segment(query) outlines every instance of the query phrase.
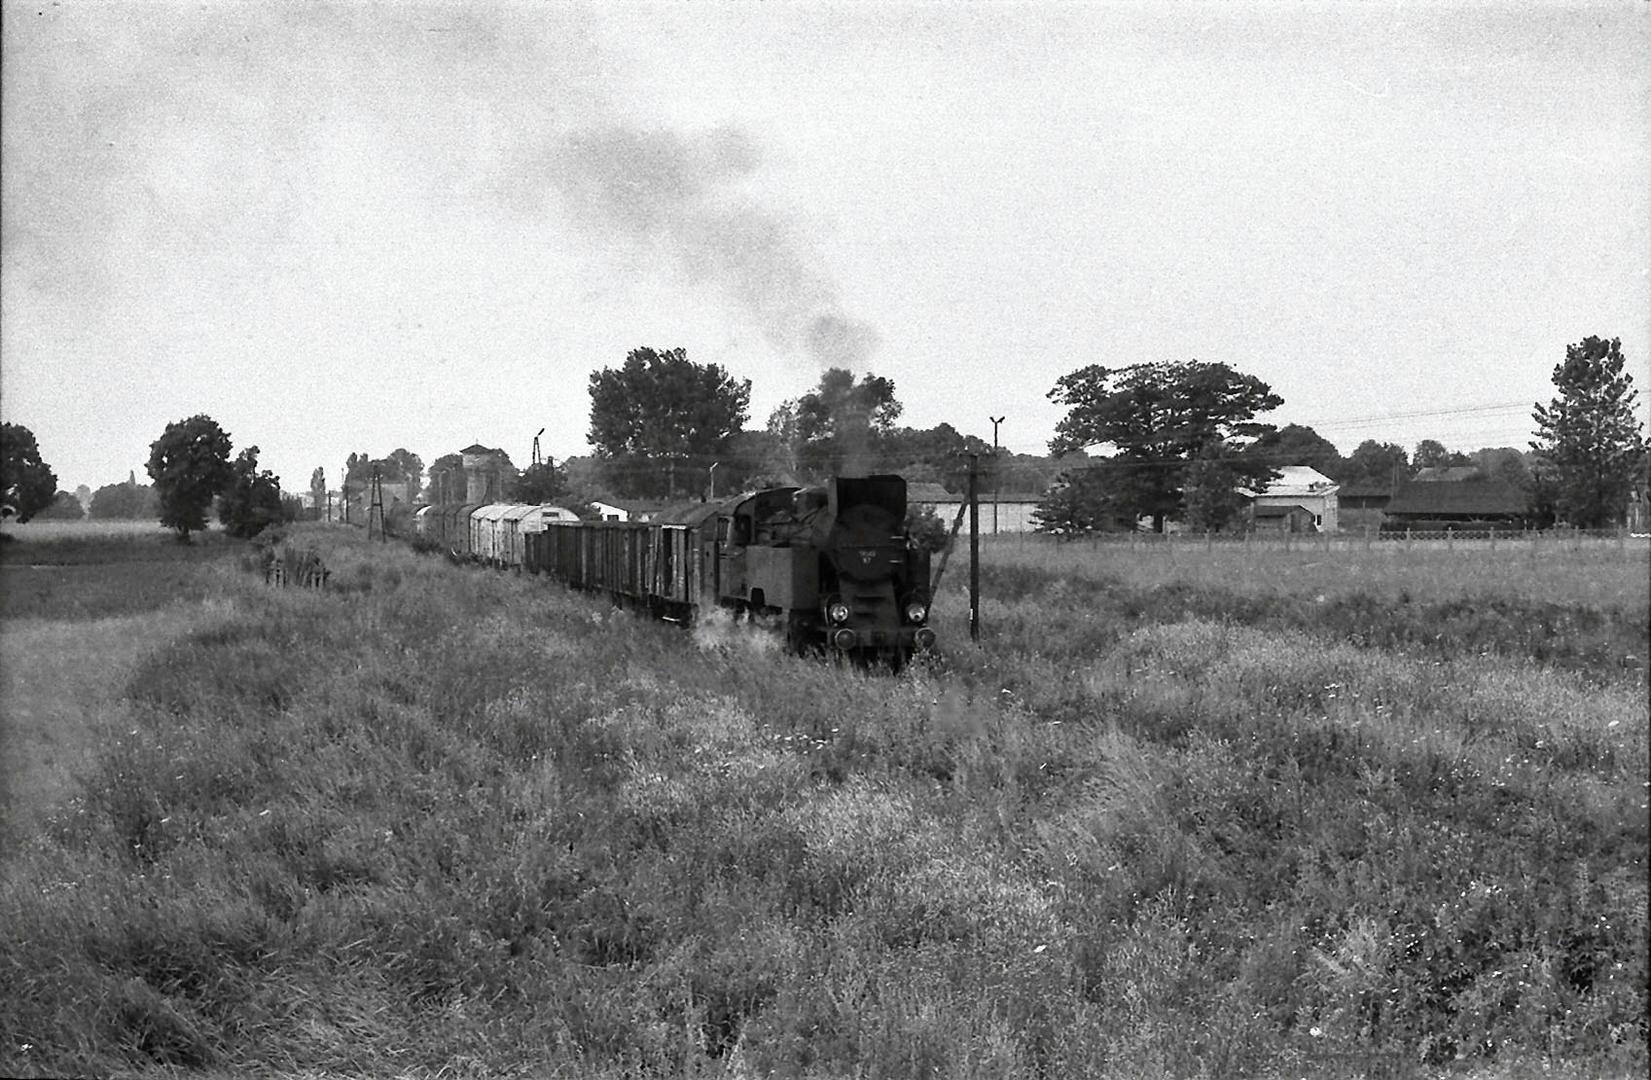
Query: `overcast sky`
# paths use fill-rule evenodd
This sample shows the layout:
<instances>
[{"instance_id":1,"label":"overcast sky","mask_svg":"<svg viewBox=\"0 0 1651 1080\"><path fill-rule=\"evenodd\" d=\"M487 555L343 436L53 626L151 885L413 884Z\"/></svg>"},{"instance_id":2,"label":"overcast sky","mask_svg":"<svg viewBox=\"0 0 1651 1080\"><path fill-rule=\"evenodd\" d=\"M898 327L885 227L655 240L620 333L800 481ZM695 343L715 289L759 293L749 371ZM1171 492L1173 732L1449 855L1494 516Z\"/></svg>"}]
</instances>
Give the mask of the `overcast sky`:
<instances>
[{"instance_id":1,"label":"overcast sky","mask_svg":"<svg viewBox=\"0 0 1651 1080\"><path fill-rule=\"evenodd\" d=\"M348 453L410 448L427 461L480 440L526 464L536 429L555 458L587 452L588 375L638 346L677 347L753 381L751 427L835 363L893 378L911 426L945 423L989 439L993 415L1009 448L1042 453L1061 413L1045 397L1058 377L1087 363L1216 360L1265 379L1287 402L1270 420L1310 424L1348 453L1361 439L1523 446L1566 344L1590 335L1621 337L1645 406L1651 384L1651 5L1440 5L704 4L686 5L90 3L4 3L0 414L33 430L64 488L124 480L168 422L205 411L297 491L320 464L335 486Z\"/></svg>"}]
</instances>

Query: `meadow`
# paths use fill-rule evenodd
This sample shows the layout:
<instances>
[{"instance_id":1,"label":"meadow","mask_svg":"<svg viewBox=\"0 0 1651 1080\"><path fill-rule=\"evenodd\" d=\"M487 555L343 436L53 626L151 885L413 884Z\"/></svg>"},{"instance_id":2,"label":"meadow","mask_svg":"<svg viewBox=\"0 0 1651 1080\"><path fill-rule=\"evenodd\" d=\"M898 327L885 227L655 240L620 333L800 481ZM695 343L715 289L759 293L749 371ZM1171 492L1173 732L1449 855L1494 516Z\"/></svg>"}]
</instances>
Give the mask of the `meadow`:
<instances>
[{"instance_id":1,"label":"meadow","mask_svg":"<svg viewBox=\"0 0 1651 1080\"><path fill-rule=\"evenodd\" d=\"M73 555L86 572L12 601L10 569L0 627L5 662L6 842L0 858L0 1074L193 1072L371 1076L1202 1077L1642 1076L1647 1066L1647 569L1642 551L1555 550L1512 567L1465 551L1389 551L1330 567L1322 552L1125 552L1048 544L988 543L982 559L984 641L970 646L956 560L937 608L942 654L895 675L798 660L751 627L713 624L688 635L534 579L453 565L337 527L306 526L283 543L319 548L333 572L328 591L266 587L249 548L215 541L163 559L122 541ZM60 568L42 540L6 563Z\"/></svg>"}]
</instances>

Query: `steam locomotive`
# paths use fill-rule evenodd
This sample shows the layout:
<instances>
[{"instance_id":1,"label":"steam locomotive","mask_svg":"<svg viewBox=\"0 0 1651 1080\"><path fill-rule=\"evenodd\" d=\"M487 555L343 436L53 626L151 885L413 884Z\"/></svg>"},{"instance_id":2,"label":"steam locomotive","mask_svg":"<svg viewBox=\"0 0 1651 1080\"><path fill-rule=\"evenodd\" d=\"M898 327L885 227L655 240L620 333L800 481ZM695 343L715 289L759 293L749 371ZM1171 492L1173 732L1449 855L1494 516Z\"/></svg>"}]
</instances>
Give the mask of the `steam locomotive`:
<instances>
[{"instance_id":1,"label":"steam locomotive","mask_svg":"<svg viewBox=\"0 0 1651 1080\"><path fill-rule=\"evenodd\" d=\"M605 593L617 603L670 621L693 622L719 609L778 626L792 649L898 662L934 646L937 637L929 624L929 556L906 533L906 482L897 475L839 477L817 487L780 487L677 508L645 523L576 521L557 514L527 515L490 506L428 508L417 518L417 530L457 553L551 577L575 588Z\"/></svg>"}]
</instances>

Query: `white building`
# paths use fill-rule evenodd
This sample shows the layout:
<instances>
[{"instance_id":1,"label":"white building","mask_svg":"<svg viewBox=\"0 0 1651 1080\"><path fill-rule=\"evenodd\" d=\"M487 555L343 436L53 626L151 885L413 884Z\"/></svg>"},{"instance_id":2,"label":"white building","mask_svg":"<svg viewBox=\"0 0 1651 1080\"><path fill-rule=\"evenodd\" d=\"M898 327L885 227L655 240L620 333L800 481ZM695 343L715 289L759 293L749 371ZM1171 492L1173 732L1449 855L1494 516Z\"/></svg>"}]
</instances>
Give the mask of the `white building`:
<instances>
[{"instance_id":1,"label":"white building","mask_svg":"<svg viewBox=\"0 0 1651 1080\"><path fill-rule=\"evenodd\" d=\"M1334 532L1338 530L1338 498L1339 484L1309 466L1283 466L1278 469L1279 476L1260 492L1249 492L1253 497L1252 506L1256 508L1268 507L1277 508L1299 507L1312 514L1315 528L1322 532Z\"/></svg>"},{"instance_id":2,"label":"white building","mask_svg":"<svg viewBox=\"0 0 1651 1080\"><path fill-rule=\"evenodd\" d=\"M988 536L997 533L1025 533L1035 531L1034 515L1043 497L1035 494L984 491L978 494L981 535ZM908 485L908 506L929 509L950 528L965 500L965 495L947 492L940 484L920 482ZM969 530L969 522L966 513L958 535L967 537Z\"/></svg>"}]
</instances>

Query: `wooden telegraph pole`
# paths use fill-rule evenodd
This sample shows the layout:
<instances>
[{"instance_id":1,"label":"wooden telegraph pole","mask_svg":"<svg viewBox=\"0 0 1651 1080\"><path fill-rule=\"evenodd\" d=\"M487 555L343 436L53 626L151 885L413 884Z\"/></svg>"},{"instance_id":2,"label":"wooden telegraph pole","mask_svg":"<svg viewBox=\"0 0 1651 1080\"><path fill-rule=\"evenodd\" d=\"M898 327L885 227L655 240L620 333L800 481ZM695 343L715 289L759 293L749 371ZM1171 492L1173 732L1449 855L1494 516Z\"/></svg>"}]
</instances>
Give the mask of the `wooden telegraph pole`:
<instances>
[{"instance_id":1,"label":"wooden telegraph pole","mask_svg":"<svg viewBox=\"0 0 1651 1080\"><path fill-rule=\"evenodd\" d=\"M372 474L370 494L371 500L368 513L367 532L368 539L372 540L374 527L376 522L380 542L387 542L387 531L385 525L380 470L375 467Z\"/></svg>"},{"instance_id":2,"label":"wooden telegraph pole","mask_svg":"<svg viewBox=\"0 0 1651 1080\"><path fill-rule=\"evenodd\" d=\"M980 634L979 615L979 536L978 477L978 453L970 453L967 494L969 508L971 564L970 577L970 639L978 643Z\"/></svg>"}]
</instances>

